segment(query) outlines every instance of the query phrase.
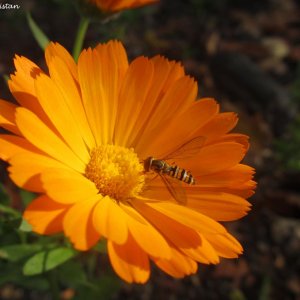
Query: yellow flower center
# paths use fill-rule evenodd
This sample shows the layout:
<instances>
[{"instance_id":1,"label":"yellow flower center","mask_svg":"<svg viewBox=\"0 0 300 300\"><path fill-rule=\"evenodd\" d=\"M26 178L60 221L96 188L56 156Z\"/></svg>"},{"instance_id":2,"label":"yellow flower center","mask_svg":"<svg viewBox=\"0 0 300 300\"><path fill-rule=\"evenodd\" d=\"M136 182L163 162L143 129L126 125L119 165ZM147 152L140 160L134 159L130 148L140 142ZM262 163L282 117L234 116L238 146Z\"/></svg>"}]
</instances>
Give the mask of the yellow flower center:
<instances>
[{"instance_id":1,"label":"yellow flower center","mask_svg":"<svg viewBox=\"0 0 300 300\"><path fill-rule=\"evenodd\" d=\"M145 175L143 174L144 168L133 149L129 149L124 147L113 145L101 145L91 151L91 158L87 166L86 165L85 175L89 180L93 181L101 194L109 196L117 201L123 201L136 196L142 191L145 181Z\"/></svg>"}]
</instances>

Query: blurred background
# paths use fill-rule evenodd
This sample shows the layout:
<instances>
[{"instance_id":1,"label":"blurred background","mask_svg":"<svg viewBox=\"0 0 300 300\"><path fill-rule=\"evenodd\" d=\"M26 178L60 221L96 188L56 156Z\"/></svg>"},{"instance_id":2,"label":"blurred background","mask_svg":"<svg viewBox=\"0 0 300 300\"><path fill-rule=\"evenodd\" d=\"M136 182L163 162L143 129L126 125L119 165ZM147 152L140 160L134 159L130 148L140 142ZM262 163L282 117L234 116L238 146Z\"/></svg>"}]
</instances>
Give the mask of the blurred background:
<instances>
[{"instance_id":1,"label":"blurred background","mask_svg":"<svg viewBox=\"0 0 300 300\"><path fill-rule=\"evenodd\" d=\"M152 56L160 54L183 63L187 74L193 75L199 84L199 97L214 97L220 102L222 111L236 111L241 119L235 131L250 135L251 147L245 162L257 169L256 178L258 182L257 192L250 200L254 207L247 217L226 225L244 246L244 255L236 260L222 260L218 266L199 265L199 270L196 275L180 280L173 279L154 268L149 282L145 285L128 285L115 278L105 254L96 253L99 249L95 250L95 255L82 254L78 257L59 266L55 271L32 276L23 276L22 269L27 258L23 255L12 258L2 249L23 239L37 239L29 234L18 232L15 228L20 220L0 205L0 299L54 299L49 290L56 289L60 299L138 299L147 300L158 299L253 300L300 300L300 119L299 115L300 93L300 0L161 0L159 4L124 12L115 21L105 24L91 24L85 40L85 46L92 46L113 38L121 40L125 45L131 59L139 55ZM12 1L6 3L21 5L19 9L0 9L0 98L12 100L4 77L14 71L13 58L15 54L26 56L40 66L45 67L43 53L32 36L26 20L26 12L30 11L32 17L51 40L59 42L71 51L80 17L69 0L34 0ZM14 199L22 197L25 202L30 200L31 195L18 191L8 179L3 165L1 169L1 203L14 203ZM54 275L58 278L55 286L50 282Z\"/></svg>"}]
</instances>

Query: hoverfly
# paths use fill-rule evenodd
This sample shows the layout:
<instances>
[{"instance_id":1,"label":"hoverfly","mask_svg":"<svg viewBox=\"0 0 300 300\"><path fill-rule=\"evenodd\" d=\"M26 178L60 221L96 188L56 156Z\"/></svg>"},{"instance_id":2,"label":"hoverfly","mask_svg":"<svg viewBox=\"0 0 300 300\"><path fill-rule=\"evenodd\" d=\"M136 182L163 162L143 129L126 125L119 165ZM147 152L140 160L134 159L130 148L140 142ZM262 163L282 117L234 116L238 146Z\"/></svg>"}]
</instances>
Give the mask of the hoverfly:
<instances>
[{"instance_id":1,"label":"hoverfly","mask_svg":"<svg viewBox=\"0 0 300 300\"><path fill-rule=\"evenodd\" d=\"M165 158L157 159L151 156L144 160L144 168L145 172L153 172L160 176L165 185L172 196L179 204L186 204L186 199L185 192L181 184L181 183L185 183L191 185L195 185L195 179L191 173L191 172L184 169L174 164L169 164L166 160L175 159L182 159L192 157L198 153L202 147L204 143L205 138L201 136L190 140L182 145L177 149L169 154Z\"/></svg>"}]
</instances>

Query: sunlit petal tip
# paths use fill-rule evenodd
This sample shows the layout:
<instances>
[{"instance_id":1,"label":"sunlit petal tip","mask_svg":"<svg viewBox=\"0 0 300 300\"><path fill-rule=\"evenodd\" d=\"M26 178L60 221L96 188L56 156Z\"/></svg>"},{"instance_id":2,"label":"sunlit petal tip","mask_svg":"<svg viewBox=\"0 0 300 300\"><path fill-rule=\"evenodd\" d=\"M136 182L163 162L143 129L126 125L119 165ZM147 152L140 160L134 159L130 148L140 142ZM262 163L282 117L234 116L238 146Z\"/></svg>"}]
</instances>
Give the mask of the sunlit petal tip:
<instances>
[{"instance_id":1,"label":"sunlit petal tip","mask_svg":"<svg viewBox=\"0 0 300 300\"><path fill-rule=\"evenodd\" d=\"M171 259L153 259L154 263L162 270L171 276L175 278L183 278L186 276L194 274L197 272L198 267L196 262L188 256L184 254L179 250L172 248L172 255Z\"/></svg>"},{"instance_id":2,"label":"sunlit petal tip","mask_svg":"<svg viewBox=\"0 0 300 300\"><path fill-rule=\"evenodd\" d=\"M14 74L16 75L18 72L22 75L28 75L34 77L35 73L40 69L37 65L27 58L23 56L17 55L15 55L14 59L14 63L16 70Z\"/></svg>"},{"instance_id":3,"label":"sunlit petal tip","mask_svg":"<svg viewBox=\"0 0 300 300\"><path fill-rule=\"evenodd\" d=\"M98 242L100 238L100 234L96 230L93 224L92 213L99 200L99 197L90 197L84 201L78 202L71 206L65 214L63 221L63 227L66 237L67 235L74 245L75 248L82 251L86 251L92 247Z\"/></svg>"},{"instance_id":4,"label":"sunlit petal tip","mask_svg":"<svg viewBox=\"0 0 300 300\"><path fill-rule=\"evenodd\" d=\"M124 245L118 245L108 240L108 252L111 263L115 271L121 278L129 283L145 283L149 279L150 273L150 268L149 259L145 252L141 250L129 234L127 241Z\"/></svg>"},{"instance_id":5,"label":"sunlit petal tip","mask_svg":"<svg viewBox=\"0 0 300 300\"><path fill-rule=\"evenodd\" d=\"M27 59L23 56L16 54L15 55L13 59L14 64L16 69L18 69L19 66L21 61L23 60L27 61Z\"/></svg>"},{"instance_id":6,"label":"sunlit petal tip","mask_svg":"<svg viewBox=\"0 0 300 300\"><path fill-rule=\"evenodd\" d=\"M40 196L31 202L25 211L23 216L26 221L32 226L34 231L38 233L48 235L56 233L61 232L63 228L62 225L62 221L67 207L58 203L54 202L53 200L46 196Z\"/></svg>"},{"instance_id":7,"label":"sunlit petal tip","mask_svg":"<svg viewBox=\"0 0 300 300\"><path fill-rule=\"evenodd\" d=\"M126 213L114 202L114 200L107 196L100 200L94 209L92 218L95 229L103 236L109 240L113 241L117 244L121 245L125 243L128 237L128 227L126 219L127 219Z\"/></svg>"},{"instance_id":8,"label":"sunlit petal tip","mask_svg":"<svg viewBox=\"0 0 300 300\"><path fill-rule=\"evenodd\" d=\"M170 246L165 238L160 231L145 219L142 214L141 214L130 206L126 205L121 205L121 206L126 214L127 223L130 233L135 240L138 245L148 254L153 257L167 259L171 259L171 251Z\"/></svg>"}]
</instances>

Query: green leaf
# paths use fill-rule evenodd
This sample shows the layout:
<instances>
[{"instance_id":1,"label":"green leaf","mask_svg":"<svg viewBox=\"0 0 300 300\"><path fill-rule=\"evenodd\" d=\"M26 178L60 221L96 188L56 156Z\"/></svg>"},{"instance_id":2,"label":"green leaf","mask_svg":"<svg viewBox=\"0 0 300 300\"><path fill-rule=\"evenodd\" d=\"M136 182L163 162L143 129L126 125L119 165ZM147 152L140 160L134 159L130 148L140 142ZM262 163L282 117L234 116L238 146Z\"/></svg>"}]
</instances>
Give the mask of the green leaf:
<instances>
[{"instance_id":1,"label":"green leaf","mask_svg":"<svg viewBox=\"0 0 300 300\"><path fill-rule=\"evenodd\" d=\"M32 230L32 226L24 219L22 219L22 221L20 225L19 230L26 232L31 232Z\"/></svg>"},{"instance_id":2,"label":"green leaf","mask_svg":"<svg viewBox=\"0 0 300 300\"><path fill-rule=\"evenodd\" d=\"M7 85L8 79L9 81L9 76L5 74L4 73L3 78L4 80Z\"/></svg>"},{"instance_id":3,"label":"green leaf","mask_svg":"<svg viewBox=\"0 0 300 300\"><path fill-rule=\"evenodd\" d=\"M25 277L21 272L21 268L18 264L11 262L8 264L6 261L5 264L1 264L0 267L0 286L1 286L7 283L14 284L33 290L37 290L42 291L49 289L49 281L44 278L40 276L38 277Z\"/></svg>"},{"instance_id":4,"label":"green leaf","mask_svg":"<svg viewBox=\"0 0 300 300\"><path fill-rule=\"evenodd\" d=\"M259 295L259 300L265 300L270 299L271 292L272 286L271 277L269 275L265 275L263 280Z\"/></svg>"},{"instance_id":5,"label":"green leaf","mask_svg":"<svg viewBox=\"0 0 300 300\"><path fill-rule=\"evenodd\" d=\"M57 272L60 282L64 283L67 286L75 287L78 285L84 284L88 283L86 273L85 273L83 265L78 262L78 261L71 260L60 266L57 270Z\"/></svg>"},{"instance_id":6,"label":"green leaf","mask_svg":"<svg viewBox=\"0 0 300 300\"><path fill-rule=\"evenodd\" d=\"M0 204L0 212L6 213L16 217L19 217L21 215L20 212L19 212L16 210L10 207L3 204Z\"/></svg>"},{"instance_id":7,"label":"green leaf","mask_svg":"<svg viewBox=\"0 0 300 300\"><path fill-rule=\"evenodd\" d=\"M34 198L36 198L36 194L31 192L29 192L25 190L20 190L20 194L22 199L25 206L27 206L31 203Z\"/></svg>"},{"instance_id":8,"label":"green leaf","mask_svg":"<svg viewBox=\"0 0 300 300\"><path fill-rule=\"evenodd\" d=\"M229 299L232 300L246 300L245 296L242 291L238 289L235 289L231 291L229 295Z\"/></svg>"},{"instance_id":9,"label":"green leaf","mask_svg":"<svg viewBox=\"0 0 300 300\"><path fill-rule=\"evenodd\" d=\"M75 256L78 253L74 250L66 247L59 248L53 249L47 251L43 251L36 254L27 260L23 267L23 274L28 276L40 274L44 272L48 271L64 263L68 260Z\"/></svg>"},{"instance_id":10,"label":"green leaf","mask_svg":"<svg viewBox=\"0 0 300 300\"><path fill-rule=\"evenodd\" d=\"M9 283L17 281L22 275L18 272L17 267L16 265L10 265L10 269L7 269L3 270L4 272L1 270L0 277L0 286L1 286L6 283L11 282Z\"/></svg>"},{"instance_id":11,"label":"green leaf","mask_svg":"<svg viewBox=\"0 0 300 300\"><path fill-rule=\"evenodd\" d=\"M8 219L4 217L6 216L1 216L0 225L0 237L1 235L0 242L0 246L12 245L15 244L19 243L20 239L19 234L20 232L15 228L18 228L21 221L21 219Z\"/></svg>"},{"instance_id":12,"label":"green leaf","mask_svg":"<svg viewBox=\"0 0 300 300\"><path fill-rule=\"evenodd\" d=\"M0 185L0 197L2 205L10 206L9 205L11 201L10 200L9 194L8 196L6 189L5 191L5 189L3 185Z\"/></svg>"},{"instance_id":13,"label":"green leaf","mask_svg":"<svg viewBox=\"0 0 300 300\"><path fill-rule=\"evenodd\" d=\"M37 24L32 18L30 14L31 13L27 13L27 18L28 24L34 37L39 45L44 51L46 47L49 43L50 43L50 41L46 35L40 28Z\"/></svg>"},{"instance_id":14,"label":"green leaf","mask_svg":"<svg viewBox=\"0 0 300 300\"><path fill-rule=\"evenodd\" d=\"M18 245L13 245L5 246L0 248L0 258L7 259L7 260L15 262L35 253L36 252L41 250L43 246L36 244L32 245L26 244L16 244Z\"/></svg>"},{"instance_id":15,"label":"green leaf","mask_svg":"<svg viewBox=\"0 0 300 300\"><path fill-rule=\"evenodd\" d=\"M121 281L115 276L104 275L95 279L91 280L84 285L76 288L78 292L75 297L74 300L97 299L111 299L114 293L115 293L120 289L121 285Z\"/></svg>"},{"instance_id":16,"label":"green leaf","mask_svg":"<svg viewBox=\"0 0 300 300\"><path fill-rule=\"evenodd\" d=\"M49 287L49 282L47 279L39 277L27 277L23 276L16 279L15 278L15 283L28 289L32 290L45 291L49 290L50 286Z\"/></svg>"},{"instance_id":17,"label":"green leaf","mask_svg":"<svg viewBox=\"0 0 300 300\"><path fill-rule=\"evenodd\" d=\"M100 240L96 245L95 245L93 249L97 251L98 252L106 254L107 252L107 243L105 239Z\"/></svg>"}]
</instances>

